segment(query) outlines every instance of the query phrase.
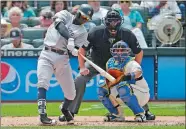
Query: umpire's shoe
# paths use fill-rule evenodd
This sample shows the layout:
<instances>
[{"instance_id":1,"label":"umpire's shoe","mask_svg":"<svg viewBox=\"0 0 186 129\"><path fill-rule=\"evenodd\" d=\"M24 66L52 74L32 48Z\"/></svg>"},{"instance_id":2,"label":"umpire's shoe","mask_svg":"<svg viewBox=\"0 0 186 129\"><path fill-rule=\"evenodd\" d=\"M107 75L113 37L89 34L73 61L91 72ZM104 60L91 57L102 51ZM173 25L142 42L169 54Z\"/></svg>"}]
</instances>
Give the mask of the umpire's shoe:
<instances>
[{"instance_id":1,"label":"umpire's shoe","mask_svg":"<svg viewBox=\"0 0 186 129\"><path fill-rule=\"evenodd\" d=\"M53 119L48 118L47 115L48 114L40 114L40 121L42 125L56 125L57 123L57 121Z\"/></svg>"},{"instance_id":2,"label":"umpire's shoe","mask_svg":"<svg viewBox=\"0 0 186 129\"><path fill-rule=\"evenodd\" d=\"M60 115L59 117L59 121L62 122L66 121L66 119L64 115ZM74 113L71 112L71 113L74 118Z\"/></svg>"},{"instance_id":3,"label":"umpire's shoe","mask_svg":"<svg viewBox=\"0 0 186 129\"><path fill-rule=\"evenodd\" d=\"M74 122L74 118L70 111L66 109L62 108L61 110L64 115L65 116L60 115L62 116L59 116L59 121L63 122L62 121L62 119L66 120L68 124L73 124Z\"/></svg>"},{"instance_id":4,"label":"umpire's shoe","mask_svg":"<svg viewBox=\"0 0 186 129\"><path fill-rule=\"evenodd\" d=\"M155 120L156 116L149 111L146 111L145 114L147 120Z\"/></svg>"}]
</instances>

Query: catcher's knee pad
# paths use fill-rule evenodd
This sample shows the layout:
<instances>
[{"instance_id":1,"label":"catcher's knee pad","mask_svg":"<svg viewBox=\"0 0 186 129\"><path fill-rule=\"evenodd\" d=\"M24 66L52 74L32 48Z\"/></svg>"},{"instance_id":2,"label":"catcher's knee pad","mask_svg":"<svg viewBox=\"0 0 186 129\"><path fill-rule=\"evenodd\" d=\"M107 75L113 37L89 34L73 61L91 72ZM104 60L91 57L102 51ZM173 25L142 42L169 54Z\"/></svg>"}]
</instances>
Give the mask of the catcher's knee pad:
<instances>
[{"instance_id":1,"label":"catcher's knee pad","mask_svg":"<svg viewBox=\"0 0 186 129\"><path fill-rule=\"evenodd\" d=\"M107 96L108 94L108 90L105 89L101 87L98 87L97 92L99 100L100 100L105 107L106 109L107 107L107 110L111 113L118 114L118 111L116 107L115 108L111 101Z\"/></svg>"},{"instance_id":2,"label":"catcher's knee pad","mask_svg":"<svg viewBox=\"0 0 186 129\"><path fill-rule=\"evenodd\" d=\"M144 112L143 108L140 106L136 96L132 93L130 88L127 86L122 86L118 88L118 92L120 97L125 104L132 110L134 114L138 114Z\"/></svg>"}]
</instances>

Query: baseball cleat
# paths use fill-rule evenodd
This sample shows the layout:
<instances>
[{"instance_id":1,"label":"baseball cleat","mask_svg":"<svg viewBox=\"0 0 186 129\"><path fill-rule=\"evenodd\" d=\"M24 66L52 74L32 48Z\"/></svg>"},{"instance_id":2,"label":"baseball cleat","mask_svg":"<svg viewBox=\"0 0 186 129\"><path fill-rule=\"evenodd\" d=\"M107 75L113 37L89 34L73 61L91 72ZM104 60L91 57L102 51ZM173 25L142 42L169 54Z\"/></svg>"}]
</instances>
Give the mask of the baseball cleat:
<instances>
[{"instance_id":1,"label":"baseball cleat","mask_svg":"<svg viewBox=\"0 0 186 129\"><path fill-rule=\"evenodd\" d=\"M145 122L146 120L146 116L143 114L137 114L134 120L137 122Z\"/></svg>"},{"instance_id":2,"label":"baseball cleat","mask_svg":"<svg viewBox=\"0 0 186 129\"><path fill-rule=\"evenodd\" d=\"M104 119L105 122L124 122L125 120L126 119L122 116L119 116L115 114L107 114L105 118Z\"/></svg>"},{"instance_id":3,"label":"baseball cleat","mask_svg":"<svg viewBox=\"0 0 186 129\"><path fill-rule=\"evenodd\" d=\"M41 114L40 117L40 121L41 123L39 124L44 125L56 125L57 123L57 121L53 119L48 118L47 115L48 114Z\"/></svg>"},{"instance_id":4,"label":"baseball cleat","mask_svg":"<svg viewBox=\"0 0 186 129\"><path fill-rule=\"evenodd\" d=\"M64 115L60 115L59 118L60 123L61 122L65 122L66 120L66 119Z\"/></svg>"},{"instance_id":5,"label":"baseball cleat","mask_svg":"<svg viewBox=\"0 0 186 129\"><path fill-rule=\"evenodd\" d=\"M62 110L61 110L64 115L65 118L67 122L67 124L73 124L74 122L74 118L70 111L63 108Z\"/></svg>"},{"instance_id":6,"label":"baseball cleat","mask_svg":"<svg viewBox=\"0 0 186 129\"><path fill-rule=\"evenodd\" d=\"M149 111L146 111L145 114L147 120L155 120L156 116Z\"/></svg>"}]
</instances>

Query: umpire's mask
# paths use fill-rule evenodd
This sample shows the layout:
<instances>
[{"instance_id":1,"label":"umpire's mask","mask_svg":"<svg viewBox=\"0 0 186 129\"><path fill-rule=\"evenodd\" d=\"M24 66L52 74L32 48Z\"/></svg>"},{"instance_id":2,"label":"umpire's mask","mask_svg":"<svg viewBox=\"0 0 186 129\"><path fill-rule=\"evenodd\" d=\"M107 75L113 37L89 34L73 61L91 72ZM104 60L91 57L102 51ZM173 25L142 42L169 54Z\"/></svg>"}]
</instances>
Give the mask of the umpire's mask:
<instances>
[{"instance_id":1,"label":"umpire's mask","mask_svg":"<svg viewBox=\"0 0 186 129\"><path fill-rule=\"evenodd\" d=\"M118 31L120 26L121 26L123 20L121 16L120 15L119 11L115 10L111 10L110 12L109 10L104 20L104 23L108 30L111 36L115 36L117 32Z\"/></svg>"}]
</instances>

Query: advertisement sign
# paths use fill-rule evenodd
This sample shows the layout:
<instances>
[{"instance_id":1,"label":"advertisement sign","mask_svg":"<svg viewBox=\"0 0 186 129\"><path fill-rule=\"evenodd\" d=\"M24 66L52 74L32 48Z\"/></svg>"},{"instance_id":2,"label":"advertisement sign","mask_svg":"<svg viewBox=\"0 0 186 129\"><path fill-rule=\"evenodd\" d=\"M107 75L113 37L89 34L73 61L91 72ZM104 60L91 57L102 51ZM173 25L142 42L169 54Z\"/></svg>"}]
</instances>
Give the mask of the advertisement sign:
<instances>
[{"instance_id":1,"label":"advertisement sign","mask_svg":"<svg viewBox=\"0 0 186 129\"><path fill-rule=\"evenodd\" d=\"M158 100L185 100L185 91L186 93L185 84L185 71L186 73L185 65L186 67L185 57L181 56L179 57L175 56L169 57L162 56L158 58L158 94Z\"/></svg>"},{"instance_id":2,"label":"advertisement sign","mask_svg":"<svg viewBox=\"0 0 186 129\"><path fill-rule=\"evenodd\" d=\"M37 99L37 65L38 57L7 57L3 57L1 61L1 96L2 101L36 101ZM144 76L148 83L150 88L151 98L152 100L154 97L154 61L153 57L144 57L142 64L142 67L144 71ZM50 87L47 93L47 100L55 101L59 101L64 100L64 97L63 92L56 79L54 75L53 75L50 81ZM84 100L89 100L93 101L98 100L97 93L96 94L97 86L97 82L99 81L100 77L101 76L96 76L96 77L88 82L87 85L86 91L84 96ZM70 62L73 72L73 74L72 72L74 79L78 74L78 62L77 58L71 58Z\"/></svg>"}]
</instances>

